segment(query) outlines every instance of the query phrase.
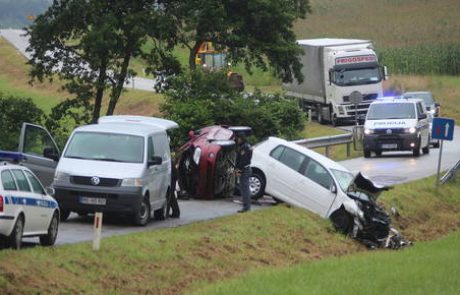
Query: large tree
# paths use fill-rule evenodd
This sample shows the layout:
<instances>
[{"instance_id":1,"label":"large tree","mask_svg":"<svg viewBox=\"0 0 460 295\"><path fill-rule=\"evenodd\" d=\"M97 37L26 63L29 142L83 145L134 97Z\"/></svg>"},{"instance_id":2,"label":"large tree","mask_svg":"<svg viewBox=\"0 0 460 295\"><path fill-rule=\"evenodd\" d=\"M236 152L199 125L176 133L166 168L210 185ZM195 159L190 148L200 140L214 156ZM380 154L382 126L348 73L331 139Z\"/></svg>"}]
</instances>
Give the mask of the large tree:
<instances>
[{"instance_id":1,"label":"large tree","mask_svg":"<svg viewBox=\"0 0 460 295\"><path fill-rule=\"evenodd\" d=\"M303 78L300 72L301 66L299 59L302 50L296 43L296 38L292 29L294 21L299 18L303 18L310 9L309 0L189 0L185 1L163 0L162 5L166 14L170 15L174 21L177 32L175 41L189 49L189 65L191 69L195 68L195 56L202 42L209 41L219 48L227 50L229 61L233 63L244 63L248 70L255 66L265 70L271 65L276 75L286 81L291 81L295 76L299 81Z\"/></svg>"},{"instance_id":2,"label":"large tree","mask_svg":"<svg viewBox=\"0 0 460 295\"><path fill-rule=\"evenodd\" d=\"M96 121L100 114L104 95L107 89L109 92L109 101L106 114L111 115L114 111L127 77L136 74L129 70L129 64L131 59L142 54L141 47L149 37L155 38L159 43L163 40L171 40L168 35L173 27L169 17L165 17L163 9L159 9L158 1L152 0L113 0L109 1L93 0L55 0L46 12L38 17L27 31L30 38L30 45L28 49L32 55L30 62L32 68L30 72L32 79L42 80L46 78L52 79L56 75L66 81L65 88L76 95L81 105L92 105L92 122ZM157 46L155 50L165 47Z\"/></svg>"}]
</instances>

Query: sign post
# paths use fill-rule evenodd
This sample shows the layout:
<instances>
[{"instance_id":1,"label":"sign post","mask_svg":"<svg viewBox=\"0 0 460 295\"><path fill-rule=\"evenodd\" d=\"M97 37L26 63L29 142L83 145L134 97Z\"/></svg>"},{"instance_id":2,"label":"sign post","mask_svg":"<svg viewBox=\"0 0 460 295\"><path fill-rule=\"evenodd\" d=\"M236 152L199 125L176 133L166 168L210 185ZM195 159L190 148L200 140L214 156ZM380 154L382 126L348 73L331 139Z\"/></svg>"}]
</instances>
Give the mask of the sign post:
<instances>
[{"instance_id":1,"label":"sign post","mask_svg":"<svg viewBox=\"0 0 460 295\"><path fill-rule=\"evenodd\" d=\"M438 189L439 185L440 174L442 155L443 148L443 144L444 140L453 141L453 133L455 125L455 120L448 118L437 118L433 118L432 126L432 130L431 134L433 139L437 139L441 141L440 146L438 164L437 170L436 185L436 189Z\"/></svg>"},{"instance_id":2,"label":"sign post","mask_svg":"<svg viewBox=\"0 0 460 295\"><path fill-rule=\"evenodd\" d=\"M362 102L363 98L363 94L358 91L352 91L349 97L349 101L355 105L355 124L357 127L358 123L358 119L357 108L358 104Z\"/></svg>"},{"instance_id":3,"label":"sign post","mask_svg":"<svg viewBox=\"0 0 460 295\"><path fill-rule=\"evenodd\" d=\"M103 214L100 212L96 212L94 218L94 232L93 245L93 249L94 251L98 251L100 248L101 235L102 223Z\"/></svg>"}]
</instances>

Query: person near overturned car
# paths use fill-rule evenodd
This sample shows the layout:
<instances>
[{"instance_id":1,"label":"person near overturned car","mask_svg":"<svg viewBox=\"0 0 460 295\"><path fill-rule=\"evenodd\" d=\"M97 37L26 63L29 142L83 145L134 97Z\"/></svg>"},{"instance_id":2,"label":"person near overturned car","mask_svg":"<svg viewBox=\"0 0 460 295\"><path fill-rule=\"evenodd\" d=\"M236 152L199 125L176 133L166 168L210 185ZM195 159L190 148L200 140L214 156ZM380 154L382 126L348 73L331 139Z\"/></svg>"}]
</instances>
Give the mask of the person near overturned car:
<instances>
[{"instance_id":1,"label":"person near overturned car","mask_svg":"<svg viewBox=\"0 0 460 295\"><path fill-rule=\"evenodd\" d=\"M252 146L248 143L245 135L237 135L236 138L237 145L236 150L237 154L236 159L236 166L237 174L239 177L239 186L243 204L242 209L239 210L240 213L249 211L251 208L251 195L249 187L249 179L252 174L252 170L250 165L252 156Z\"/></svg>"}]
</instances>

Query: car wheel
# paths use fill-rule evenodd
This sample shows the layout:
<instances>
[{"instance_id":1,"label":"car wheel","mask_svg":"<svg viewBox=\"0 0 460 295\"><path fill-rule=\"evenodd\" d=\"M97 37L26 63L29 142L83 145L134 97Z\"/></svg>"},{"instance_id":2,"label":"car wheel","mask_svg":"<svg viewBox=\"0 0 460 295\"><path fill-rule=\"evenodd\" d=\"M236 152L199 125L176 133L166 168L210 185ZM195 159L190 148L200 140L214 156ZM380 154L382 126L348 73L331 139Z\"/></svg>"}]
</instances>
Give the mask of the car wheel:
<instances>
[{"instance_id":1,"label":"car wheel","mask_svg":"<svg viewBox=\"0 0 460 295\"><path fill-rule=\"evenodd\" d=\"M365 149L363 150L364 158L370 158L371 154L371 151L369 149Z\"/></svg>"},{"instance_id":2,"label":"car wheel","mask_svg":"<svg viewBox=\"0 0 460 295\"><path fill-rule=\"evenodd\" d=\"M53 216L49 225L47 234L39 237L40 243L43 246L50 246L54 245L57 237L59 224L59 217L57 211L53 214Z\"/></svg>"},{"instance_id":3,"label":"car wheel","mask_svg":"<svg viewBox=\"0 0 460 295\"><path fill-rule=\"evenodd\" d=\"M62 209L61 207L60 212L60 221L62 222L67 220L70 215L71 211L66 209Z\"/></svg>"},{"instance_id":4,"label":"car wheel","mask_svg":"<svg viewBox=\"0 0 460 295\"><path fill-rule=\"evenodd\" d=\"M343 208L339 210L338 210L332 214L330 218L336 230L341 233L346 234L350 233L352 231L353 227L353 217L347 212Z\"/></svg>"},{"instance_id":5,"label":"car wheel","mask_svg":"<svg viewBox=\"0 0 460 295\"><path fill-rule=\"evenodd\" d=\"M430 151L429 146L429 142L426 147L422 148L423 155L424 154L429 154Z\"/></svg>"},{"instance_id":6,"label":"car wheel","mask_svg":"<svg viewBox=\"0 0 460 295\"><path fill-rule=\"evenodd\" d=\"M251 194L251 198L254 199L258 199L262 197L264 195L266 182L265 178L262 172L258 170L254 170L252 174L249 179L249 189Z\"/></svg>"},{"instance_id":7,"label":"car wheel","mask_svg":"<svg viewBox=\"0 0 460 295\"><path fill-rule=\"evenodd\" d=\"M134 215L134 216L133 220L136 225L140 226L144 226L149 222L150 218L150 207L149 200L148 196L145 196L142 201L140 206L138 210ZM164 206L163 205L163 210L165 210Z\"/></svg>"},{"instance_id":8,"label":"car wheel","mask_svg":"<svg viewBox=\"0 0 460 295\"><path fill-rule=\"evenodd\" d=\"M21 248L22 244L22 240L24 228L24 219L23 215L19 215L19 216L15 224L12 232L9 237L9 246L14 249L18 250Z\"/></svg>"},{"instance_id":9,"label":"car wheel","mask_svg":"<svg viewBox=\"0 0 460 295\"><path fill-rule=\"evenodd\" d=\"M416 147L416 148L413 149L413 156L415 157L419 157L420 155L420 149L421 141L420 139Z\"/></svg>"}]
</instances>

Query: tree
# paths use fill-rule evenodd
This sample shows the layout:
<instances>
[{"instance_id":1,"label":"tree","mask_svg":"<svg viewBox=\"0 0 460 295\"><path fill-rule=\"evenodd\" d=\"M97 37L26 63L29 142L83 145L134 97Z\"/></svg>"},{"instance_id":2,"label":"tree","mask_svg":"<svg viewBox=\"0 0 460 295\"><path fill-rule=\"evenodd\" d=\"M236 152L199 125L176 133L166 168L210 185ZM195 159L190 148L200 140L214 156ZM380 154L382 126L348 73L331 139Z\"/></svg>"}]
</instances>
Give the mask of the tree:
<instances>
[{"instance_id":1,"label":"tree","mask_svg":"<svg viewBox=\"0 0 460 295\"><path fill-rule=\"evenodd\" d=\"M210 41L218 48L227 50L229 61L233 63L244 63L248 72L254 66L267 70L269 65L273 68L276 75L286 81L292 81L294 77L300 81L303 80L299 58L303 51L296 43L296 38L292 29L294 21L299 18L303 18L310 9L308 0L194 0L182 1L166 0L161 2L165 12L173 18L177 34L174 41L189 49L189 65L191 69L195 69L195 56L202 42Z\"/></svg>"},{"instance_id":2,"label":"tree","mask_svg":"<svg viewBox=\"0 0 460 295\"><path fill-rule=\"evenodd\" d=\"M105 91L109 90L109 101L106 114L111 116L115 109L127 77L136 74L129 67L130 59L142 55L141 46L151 37L157 40L169 40L169 28L174 28L170 24L169 18L165 17L163 9L159 9L158 1L150 0L113 0L109 1L91 0L55 0L46 12L38 17L32 25L28 28L27 33L30 37L30 44L28 51L33 55L29 62L32 67L30 74L33 80L37 79L41 81L45 78L52 80L55 75L66 81L65 88L70 92L76 95L78 100L82 101L79 105L92 105L92 121L96 122L100 114ZM156 51L168 47L156 47Z\"/></svg>"}]
</instances>

